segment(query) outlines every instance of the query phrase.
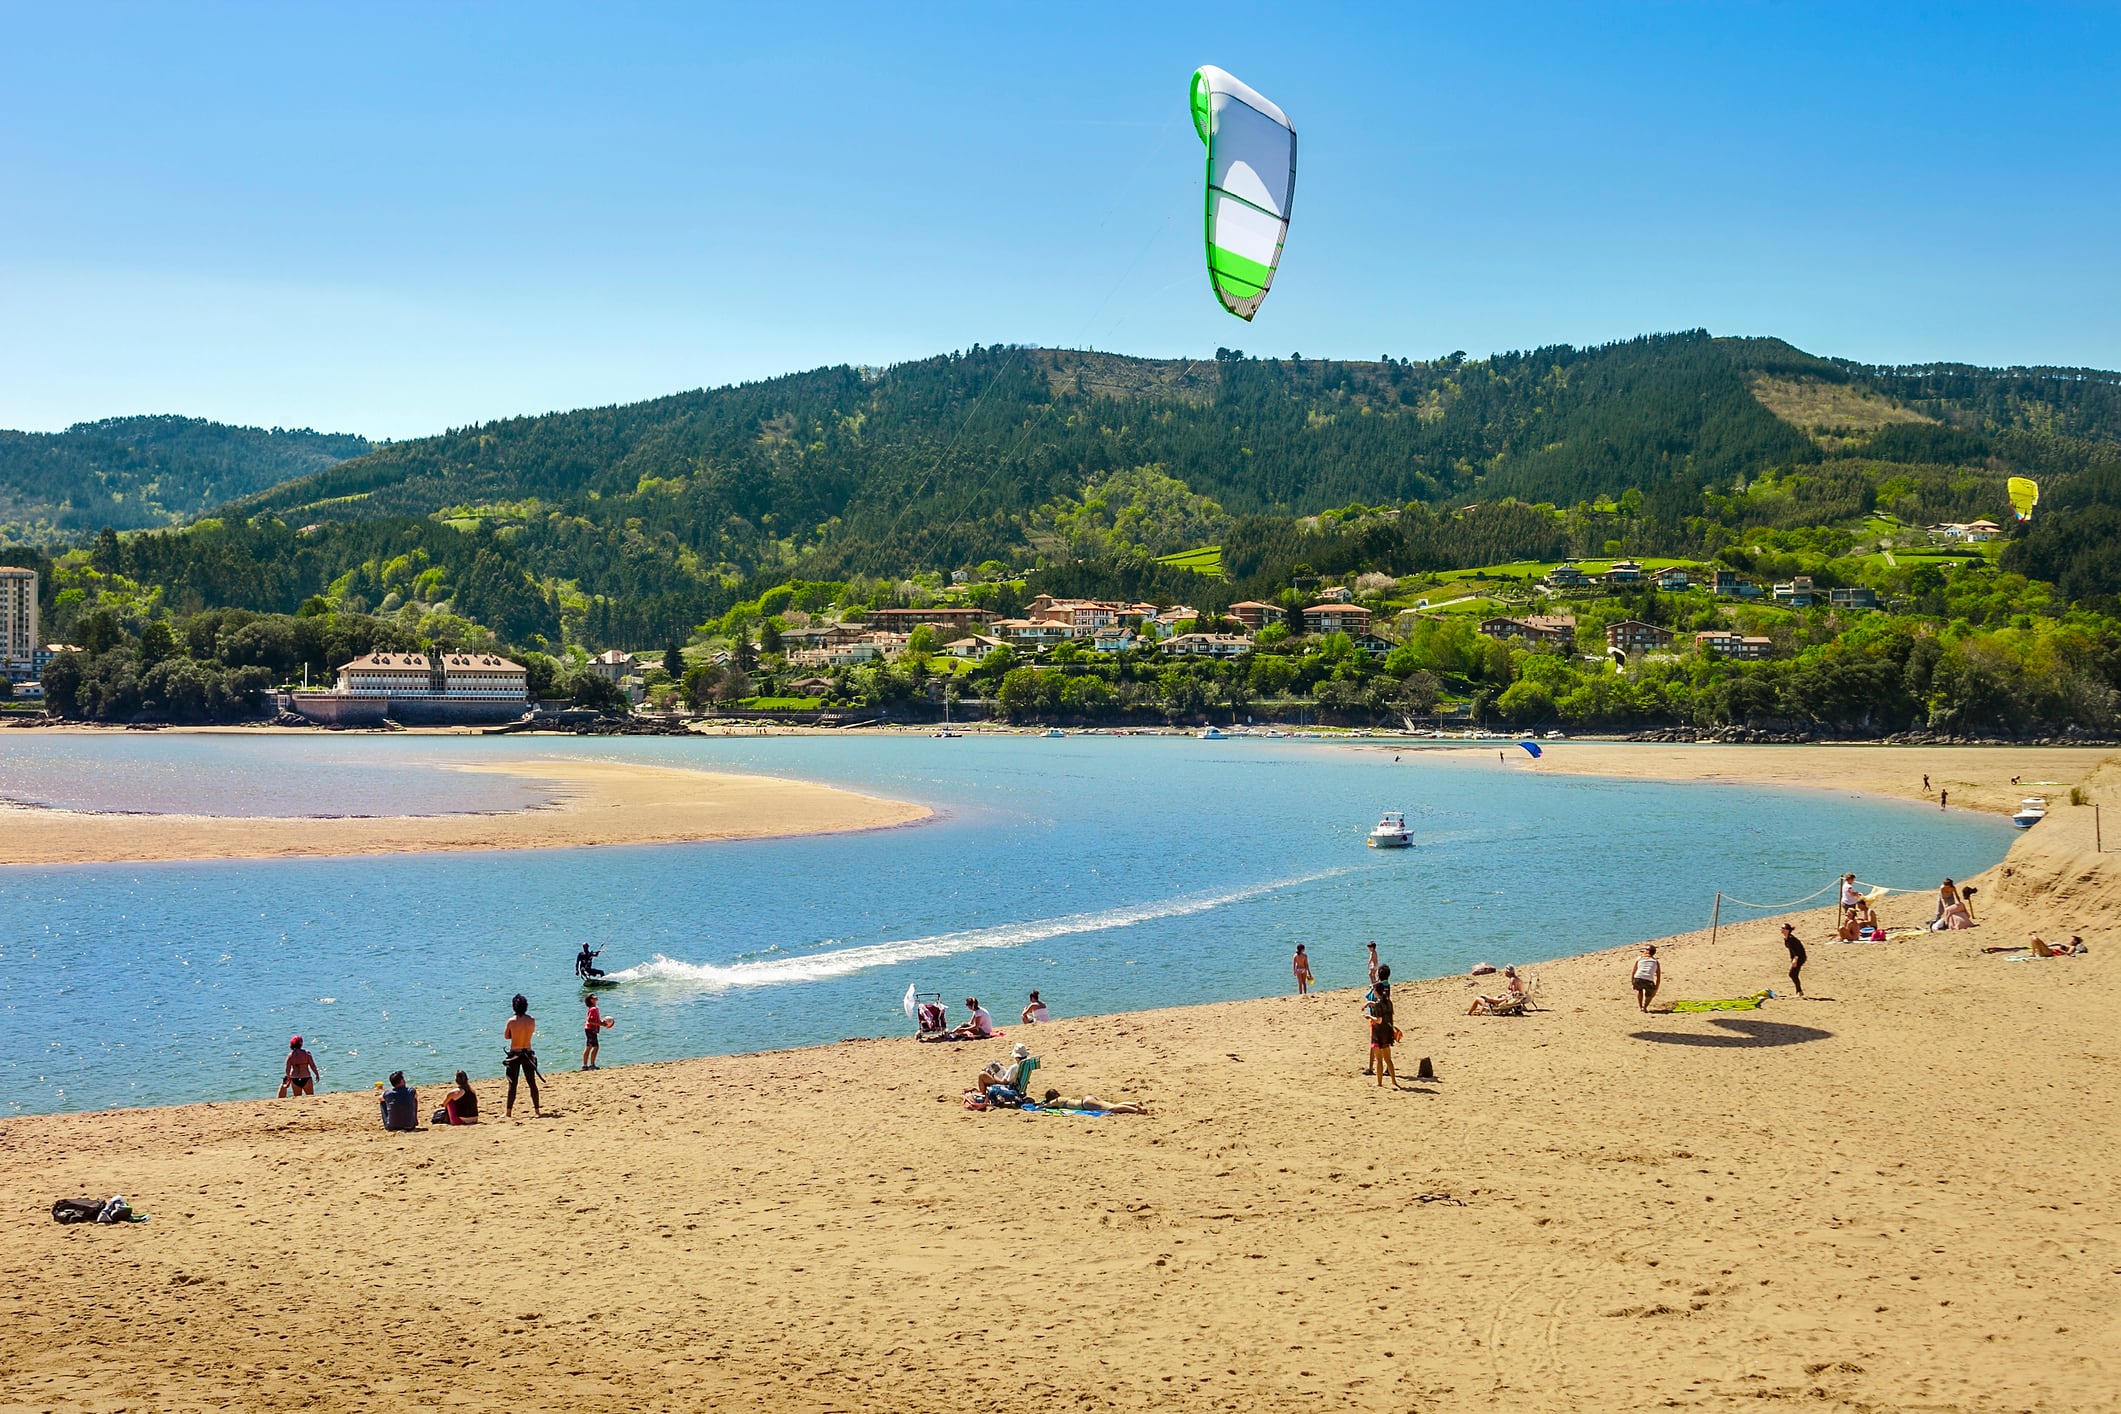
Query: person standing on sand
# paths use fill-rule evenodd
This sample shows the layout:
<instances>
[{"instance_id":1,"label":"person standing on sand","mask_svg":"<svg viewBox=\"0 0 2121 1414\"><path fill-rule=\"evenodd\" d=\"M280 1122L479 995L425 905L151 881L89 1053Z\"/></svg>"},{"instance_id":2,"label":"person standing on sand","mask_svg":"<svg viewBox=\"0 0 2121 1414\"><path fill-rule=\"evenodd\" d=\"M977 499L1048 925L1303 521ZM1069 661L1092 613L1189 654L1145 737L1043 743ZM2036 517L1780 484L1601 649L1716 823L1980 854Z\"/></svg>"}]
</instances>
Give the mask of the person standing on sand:
<instances>
[{"instance_id":1,"label":"person standing on sand","mask_svg":"<svg viewBox=\"0 0 2121 1414\"><path fill-rule=\"evenodd\" d=\"M1380 980L1375 990L1375 999L1367 1009L1370 1017L1370 1064L1380 1089L1389 1075L1394 1089L1399 1089L1391 1051L1397 1037L1389 982Z\"/></svg>"},{"instance_id":2,"label":"person standing on sand","mask_svg":"<svg viewBox=\"0 0 2121 1414\"><path fill-rule=\"evenodd\" d=\"M503 1028L507 1048L504 1065L508 1085L504 1117L511 1118L516 1097L519 1077L526 1081L535 1115L541 1115L537 1062L532 1046L536 1023L534 1018L529 1015L527 999L521 994L516 994L511 1001L513 1015Z\"/></svg>"},{"instance_id":3,"label":"person standing on sand","mask_svg":"<svg viewBox=\"0 0 2121 1414\"><path fill-rule=\"evenodd\" d=\"M302 1036L296 1035L290 1038L290 1048L283 1072L283 1078L277 1098L287 1098L290 1092L301 1095L315 1095L315 1081L321 1076L321 1070L311 1053L304 1049Z\"/></svg>"},{"instance_id":4,"label":"person standing on sand","mask_svg":"<svg viewBox=\"0 0 2121 1414\"><path fill-rule=\"evenodd\" d=\"M1298 944L1292 959L1292 970L1296 981L1297 995L1302 996L1307 995L1312 976L1311 966L1304 944Z\"/></svg>"},{"instance_id":5,"label":"person standing on sand","mask_svg":"<svg viewBox=\"0 0 2121 1414\"><path fill-rule=\"evenodd\" d=\"M585 1011L585 1045L580 1068L585 1071L598 1069L598 1056L600 1044L600 1031L615 1025L613 1020L602 1016L596 995L592 992L584 994Z\"/></svg>"},{"instance_id":6,"label":"person standing on sand","mask_svg":"<svg viewBox=\"0 0 2121 1414\"><path fill-rule=\"evenodd\" d=\"M1931 788L1930 777L1925 773L1922 778L1922 789L1924 794L1930 793Z\"/></svg>"},{"instance_id":7,"label":"person standing on sand","mask_svg":"<svg viewBox=\"0 0 2121 1414\"><path fill-rule=\"evenodd\" d=\"M1940 810L1946 809L1948 805L1948 789L1940 789L1939 794Z\"/></svg>"},{"instance_id":8,"label":"person standing on sand","mask_svg":"<svg viewBox=\"0 0 2121 1414\"><path fill-rule=\"evenodd\" d=\"M1374 1020L1374 1008L1380 997L1389 997L1391 971L1389 965L1380 964L1374 970L1370 989L1365 995L1362 1013L1366 1021ZM1376 1056L1373 1048L1369 1055L1363 1075L1370 1076L1376 1071Z\"/></svg>"},{"instance_id":9,"label":"person standing on sand","mask_svg":"<svg viewBox=\"0 0 2121 1414\"><path fill-rule=\"evenodd\" d=\"M1367 974L1370 985L1374 988L1379 979L1380 963L1376 943L1372 941L1367 944Z\"/></svg>"},{"instance_id":10,"label":"person standing on sand","mask_svg":"<svg viewBox=\"0 0 2121 1414\"><path fill-rule=\"evenodd\" d=\"M1645 945L1642 955L1635 961L1631 976L1631 982L1637 998L1639 1011L1647 1012L1661 984L1661 964L1656 955L1657 949L1655 945Z\"/></svg>"},{"instance_id":11,"label":"person standing on sand","mask_svg":"<svg viewBox=\"0 0 2121 1414\"><path fill-rule=\"evenodd\" d=\"M1790 964L1788 974L1798 996L1803 998L1804 992L1801 983L1801 970L1808 960L1807 952L1802 942L1794 932L1792 925L1785 923L1781 927L1782 940L1788 952Z\"/></svg>"}]
</instances>

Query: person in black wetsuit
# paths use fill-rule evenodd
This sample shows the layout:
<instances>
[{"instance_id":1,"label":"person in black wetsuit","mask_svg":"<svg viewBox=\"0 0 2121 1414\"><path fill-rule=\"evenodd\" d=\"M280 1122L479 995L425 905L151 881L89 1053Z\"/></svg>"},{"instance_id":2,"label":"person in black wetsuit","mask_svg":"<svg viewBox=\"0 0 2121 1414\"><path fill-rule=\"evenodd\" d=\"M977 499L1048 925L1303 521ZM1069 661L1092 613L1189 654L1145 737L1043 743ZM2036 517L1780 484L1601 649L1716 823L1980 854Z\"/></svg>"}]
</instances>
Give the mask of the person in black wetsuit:
<instances>
[{"instance_id":1,"label":"person in black wetsuit","mask_svg":"<svg viewBox=\"0 0 2121 1414\"><path fill-rule=\"evenodd\" d=\"M1802 997L1804 993L1801 983L1801 971L1809 958L1803 943L1794 932L1792 925L1786 923L1781 926L1782 939L1788 952L1790 963L1788 974L1798 996Z\"/></svg>"},{"instance_id":2,"label":"person in black wetsuit","mask_svg":"<svg viewBox=\"0 0 2121 1414\"><path fill-rule=\"evenodd\" d=\"M576 972L578 976L586 978L602 977L604 973L594 967L594 961L600 954L600 950L592 950L586 942L582 946L575 960Z\"/></svg>"}]
</instances>

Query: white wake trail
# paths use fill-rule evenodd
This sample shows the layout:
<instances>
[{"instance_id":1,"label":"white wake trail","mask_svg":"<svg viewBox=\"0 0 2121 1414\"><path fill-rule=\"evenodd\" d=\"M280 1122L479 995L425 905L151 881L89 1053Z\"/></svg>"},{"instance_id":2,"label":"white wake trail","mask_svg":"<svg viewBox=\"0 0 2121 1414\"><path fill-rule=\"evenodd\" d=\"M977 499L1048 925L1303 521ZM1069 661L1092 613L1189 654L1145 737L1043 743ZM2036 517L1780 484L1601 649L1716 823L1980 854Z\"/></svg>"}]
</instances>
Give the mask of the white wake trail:
<instances>
[{"instance_id":1,"label":"white wake trail","mask_svg":"<svg viewBox=\"0 0 2121 1414\"><path fill-rule=\"evenodd\" d=\"M778 985L816 981L911 961L948 956L976 950L1016 947L1052 938L1124 928L1162 919L1193 915L1354 871L1350 866L1217 892L1191 895L1117 908L934 935L922 938L847 947L796 957L719 965L689 963L658 954L650 961L610 974L615 981L667 981L721 988Z\"/></svg>"}]
</instances>

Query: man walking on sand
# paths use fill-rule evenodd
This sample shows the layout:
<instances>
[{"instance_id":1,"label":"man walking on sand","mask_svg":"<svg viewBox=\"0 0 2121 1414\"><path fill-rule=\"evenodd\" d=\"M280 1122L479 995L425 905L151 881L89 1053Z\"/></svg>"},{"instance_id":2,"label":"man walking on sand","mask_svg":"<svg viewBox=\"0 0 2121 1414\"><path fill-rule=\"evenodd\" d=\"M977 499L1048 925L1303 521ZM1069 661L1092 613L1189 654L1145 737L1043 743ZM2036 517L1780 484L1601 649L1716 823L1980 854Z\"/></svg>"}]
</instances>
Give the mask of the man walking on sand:
<instances>
[{"instance_id":1,"label":"man walking on sand","mask_svg":"<svg viewBox=\"0 0 2121 1414\"><path fill-rule=\"evenodd\" d=\"M1657 950L1656 945L1645 945L1642 955L1635 961L1631 976L1631 982L1637 998L1639 1011L1647 1012L1661 984L1661 964L1656 956Z\"/></svg>"}]
</instances>

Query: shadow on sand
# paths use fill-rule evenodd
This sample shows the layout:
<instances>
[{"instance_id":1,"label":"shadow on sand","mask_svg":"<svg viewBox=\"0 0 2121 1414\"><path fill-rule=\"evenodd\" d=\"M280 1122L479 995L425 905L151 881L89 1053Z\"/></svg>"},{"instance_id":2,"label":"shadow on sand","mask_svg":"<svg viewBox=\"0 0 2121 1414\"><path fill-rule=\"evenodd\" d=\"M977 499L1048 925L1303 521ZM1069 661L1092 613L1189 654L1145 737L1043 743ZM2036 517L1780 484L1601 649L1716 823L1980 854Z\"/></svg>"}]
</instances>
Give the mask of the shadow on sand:
<instances>
[{"instance_id":1,"label":"shadow on sand","mask_svg":"<svg viewBox=\"0 0 2121 1414\"><path fill-rule=\"evenodd\" d=\"M1761 1048L1793 1045L1830 1038L1834 1033L1817 1028L1758 1020L1716 1017L1710 1020L1711 1025L1724 1029L1728 1034L1685 1033L1660 1031L1639 1031L1631 1034L1633 1039L1664 1044L1717 1048Z\"/></svg>"}]
</instances>

